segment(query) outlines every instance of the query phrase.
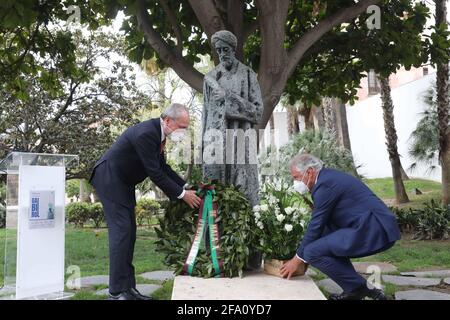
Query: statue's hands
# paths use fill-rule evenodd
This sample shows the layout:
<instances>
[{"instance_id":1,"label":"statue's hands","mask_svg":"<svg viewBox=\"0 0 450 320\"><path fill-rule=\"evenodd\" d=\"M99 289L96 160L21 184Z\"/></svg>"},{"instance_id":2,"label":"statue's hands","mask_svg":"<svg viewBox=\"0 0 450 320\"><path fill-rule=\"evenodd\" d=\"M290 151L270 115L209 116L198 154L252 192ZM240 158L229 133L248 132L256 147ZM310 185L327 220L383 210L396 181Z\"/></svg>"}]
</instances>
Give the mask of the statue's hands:
<instances>
[{"instance_id":1,"label":"statue's hands","mask_svg":"<svg viewBox=\"0 0 450 320\"><path fill-rule=\"evenodd\" d=\"M226 94L225 90L221 89L216 89L214 90L213 91L213 99L216 101L220 101L225 99Z\"/></svg>"}]
</instances>

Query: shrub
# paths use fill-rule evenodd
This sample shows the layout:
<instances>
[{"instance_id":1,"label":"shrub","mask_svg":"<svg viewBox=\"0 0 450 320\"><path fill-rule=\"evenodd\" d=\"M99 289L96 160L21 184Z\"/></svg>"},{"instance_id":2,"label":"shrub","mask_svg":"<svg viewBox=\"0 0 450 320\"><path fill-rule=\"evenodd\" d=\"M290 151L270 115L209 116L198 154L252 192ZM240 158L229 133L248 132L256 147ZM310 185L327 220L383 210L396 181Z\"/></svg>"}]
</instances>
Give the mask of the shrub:
<instances>
[{"instance_id":1,"label":"shrub","mask_svg":"<svg viewBox=\"0 0 450 320\"><path fill-rule=\"evenodd\" d=\"M291 159L300 152L309 153L321 159L326 167L332 168L358 176L356 170L351 152L344 148L338 145L335 138L326 131L321 131L307 130L294 136L287 144L280 148L279 160L276 165L274 155L270 155L270 151L261 158L262 166L262 171L266 168L274 168L276 173L277 177L285 181L292 181L288 166ZM275 168L278 164L279 168Z\"/></svg>"},{"instance_id":2,"label":"shrub","mask_svg":"<svg viewBox=\"0 0 450 320\"><path fill-rule=\"evenodd\" d=\"M442 204L432 199L429 203L426 203L424 208L420 209L412 210L418 216L418 220L417 231L415 235L415 239L448 239L450 234L450 207L442 205Z\"/></svg>"},{"instance_id":3,"label":"shrub","mask_svg":"<svg viewBox=\"0 0 450 320\"><path fill-rule=\"evenodd\" d=\"M0 202L0 228L4 228L6 225L6 210L5 206L3 206Z\"/></svg>"},{"instance_id":4,"label":"shrub","mask_svg":"<svg viewBox=\"0 0 450 320\"><path fill-rule=\"evenodd\" d=\"M418 225L419 221L419 212L411 210L412 209L403 209L395 207L390 207L390 210L396 215L398 224L401 231L404 232L414 232L416 229Z\"/></svg>"},{"instance_id":5,"label":"shrub","mask_svg":"<svg viewBox=\"0 0 450 320\"><path fill-rule=\"evenodd\" d=\"M66 206L66 212L67 222L72 223L77 227L78 227L82 228L87 221L89 220L90 216L90 206L88 203L80 202L73 202L75 203L71 203Z\"/></svg>"},{"instance_id":6,"label":"shrub","mask_svg":"<svg viewBox=\"0 0 450 320\"><path fill-rule=\"evenodd\" d=\"M137 202L135 210L137 223L140 226L144 225L143 224L144 220L146 220L147 224L150 225L150 221L152 217L153 216L157 215L158 212L160 208L160 205L156 200L148 198L142 198L137 201Z\"/></svg>"},{"instance_id":7,"label":"shrub","mask_svg":"<svg viewBox=\"0 0 450 320\"><path fill-rule=\"evenodd\" d=\"M88 204L89 208L89 219L91 219L94 224L95 228L100 228L102 224L105 220L103 208L102 204L97 202L98 203Z\"/></svg>"}]
</instances>

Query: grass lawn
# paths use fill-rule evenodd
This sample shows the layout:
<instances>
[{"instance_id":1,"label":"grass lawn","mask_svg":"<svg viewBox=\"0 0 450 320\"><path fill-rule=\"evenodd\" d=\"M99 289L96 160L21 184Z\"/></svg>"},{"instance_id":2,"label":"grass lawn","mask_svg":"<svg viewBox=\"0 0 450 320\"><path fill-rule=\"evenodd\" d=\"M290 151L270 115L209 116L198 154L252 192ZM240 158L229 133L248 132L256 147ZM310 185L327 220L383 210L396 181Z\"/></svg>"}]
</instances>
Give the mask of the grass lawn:
<instances>
[{"instance_id":1,"label":"grass lawn","mask_svg":"<svg viewBox=\"0 0 450 320\"><path fill-rule=\"evenodd\" d=\"M66 230L65 247L65 262L66 270L71 266L79 266L81 273L81 277L93 275L105 275L109 273L109 259L107 229L76 229L69 227ZM163 283L147 280L138 275L142 273L157 270L165 270L169 269L163 264L163 255L155 251L155 233L148 229L138 229L134 255L134 264L138 283L161 284L161 288L153 294L155 298L162 299L170 299L172 286L170 281ZM99 290L105 288L105 286L98 286L91 289L84 289L76 292L74 299L96 299L103 298L94 294L95 290ZM3 286L5 229L0 229L0 286ZM72 274L66 274L66 279Z\"/></svg>"},{"instance_id":2,"label":"grass lawn","mask_svg":"<svg viewBox=\"0 0 450 320\"><path fill-rule=\"evenodd\" d=\"M441 184L433 181L421 179L411 179L404 182L405 188L409 198L411 200L409 203L398 205L402 208L414 208L422 206L423 203L433 199L439 200L441 197ZM395 206L395 197L393 179L391 178L380 178L378 179L365 179L363 180L370 189L379 197L385 201L389 206ZM421 195L417 195L413 192L415 187L424 193Z\"/></svg>"}]
</instances>

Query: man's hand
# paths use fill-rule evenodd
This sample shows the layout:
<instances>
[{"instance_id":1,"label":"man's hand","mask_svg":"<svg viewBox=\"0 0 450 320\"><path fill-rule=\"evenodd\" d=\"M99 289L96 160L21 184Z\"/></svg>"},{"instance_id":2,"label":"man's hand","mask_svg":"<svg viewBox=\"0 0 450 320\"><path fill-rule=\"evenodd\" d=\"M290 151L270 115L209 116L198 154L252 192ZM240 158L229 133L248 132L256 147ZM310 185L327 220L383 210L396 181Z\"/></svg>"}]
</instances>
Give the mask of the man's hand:
<instances>
[{"instance_id":1,"label":"man's hand","mask_svg":"<svg viewBox=\"0 0 450 320\"><path fill-rule=\"evenodd\" d=\"M293 258L288 261L285 261L280 269L280 272L283 278L286 278L286 276L289 281L292 275L293 275L302 264L306 264L295 256Z\"/></svg>"},{"instance_id":2,"label":"man's hand","mask_svg":"<svg viewBox=\"0 0 450 320\"><path fill-rule=\"evenodd\" d=\"M192 208L196 208L199 206L201 202L201 198L200 198L196 195L196 191L192 190L185 190L185 194L183 198L182 199Z\"/></svg>"}]
</instances>

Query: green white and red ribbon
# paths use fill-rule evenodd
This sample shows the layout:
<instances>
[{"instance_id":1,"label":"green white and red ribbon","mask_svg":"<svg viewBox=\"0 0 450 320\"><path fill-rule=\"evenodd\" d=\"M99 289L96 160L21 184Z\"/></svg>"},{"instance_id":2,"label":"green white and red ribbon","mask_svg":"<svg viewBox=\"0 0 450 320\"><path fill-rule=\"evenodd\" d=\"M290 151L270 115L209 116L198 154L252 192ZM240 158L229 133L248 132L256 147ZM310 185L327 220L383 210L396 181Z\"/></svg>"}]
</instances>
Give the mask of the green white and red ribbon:
<instances>
[{"instance_id":1,"label":"green white and red ribbon","mask_svg":"<svg viewBox=\"0 0 450 320\"><path fill-rule=\"evenodd\" d=\"M220 257L220 250L219 241L220 237L218 223L217 224L218 208L217 204L214 200L215 191L213 185L201 185L197 193L204 193L198 213L198 220L197 227L192 245L189 253L183 268L184 274L192 275L195 263L205 232L209 232L209 244L215 277L222 277L223 263Z\"/></svg>"}]
</instances>

